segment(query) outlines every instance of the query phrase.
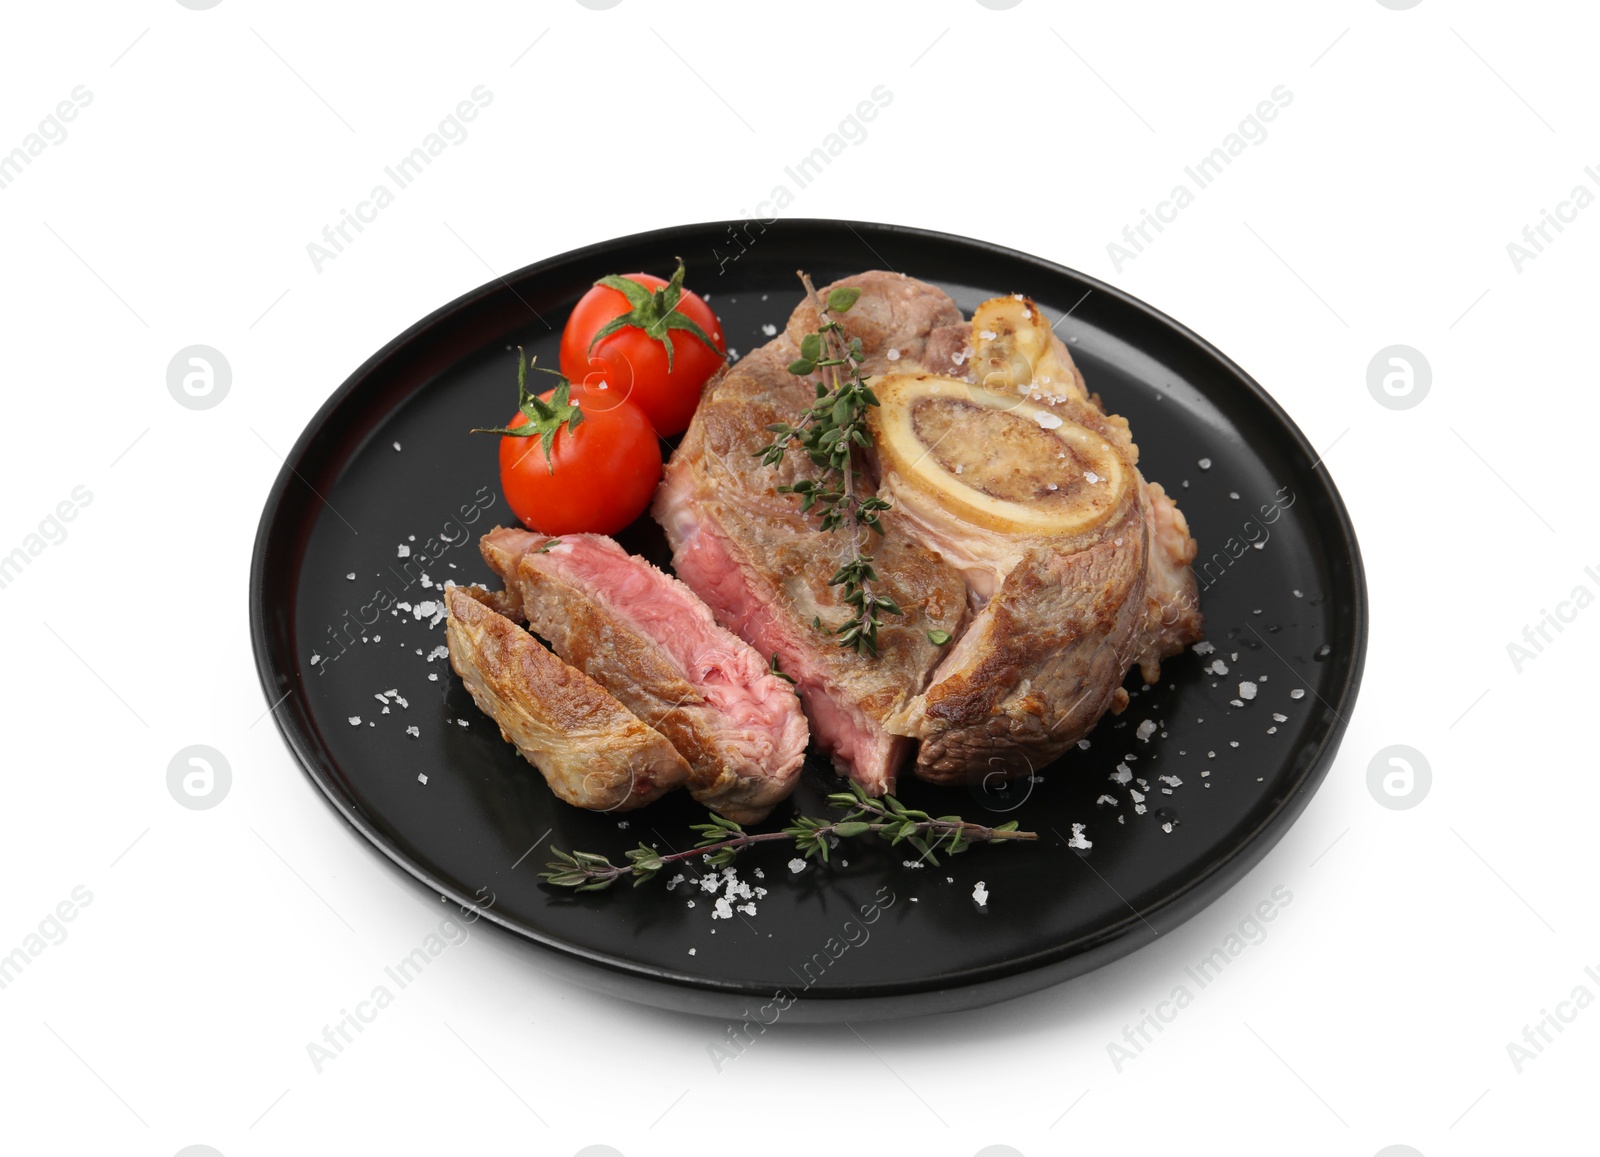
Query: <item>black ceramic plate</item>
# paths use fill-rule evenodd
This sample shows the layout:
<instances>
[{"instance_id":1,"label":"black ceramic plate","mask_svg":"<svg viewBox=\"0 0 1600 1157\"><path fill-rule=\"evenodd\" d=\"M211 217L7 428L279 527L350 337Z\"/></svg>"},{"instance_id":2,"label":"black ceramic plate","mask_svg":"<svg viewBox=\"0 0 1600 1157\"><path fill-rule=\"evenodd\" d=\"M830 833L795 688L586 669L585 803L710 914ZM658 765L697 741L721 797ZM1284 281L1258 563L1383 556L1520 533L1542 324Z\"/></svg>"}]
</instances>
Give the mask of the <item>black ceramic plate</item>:
<instances>
[{"instance_id":1,"label":"black ceramic plate","mask_svg":"<svg viewBox=\"0 0 1600 1157\"><path fill-rule=\"evenodd\" d=\"M1095 280L1030 256L952 236L866 223L799 220L734 233L726 222L682 227L621 239L543 261L463 296L397 337L337 389L294 446L262 513L251 573L252 634L260 675L280 729L312 781L355 829L419 882L536 945L529 959L598 990L665 1007L729 1016L781 1005L791 1021L903 1016L970 1007L1035 990L1107 963L1171 929L1223 893L1285 833L1329 768L1354 700L1366 646L1365 586L1356 541L1341 499L1301 433L1261 387L1215 349L1159 312ZM1092 389L1133 425L1143 472L1175 494L1200 545L1201 602L1214 652L1169 660L1156 688L1129 679L1130 708L1101 722L1088 747L999 794L905 783L910 805L1037 830L1041 843L977 848L939 866L905 867L905 851L860 838L839 847L832 865L791 873L782 843L741 857L740 878L767 890L752 914L714 919L713 898L691 882L577 896L543 886L537 876L552 846L621 855L642 840L678 850L703 816L682 793L627 816L587 813L560 803L479 712L441 657L444 628L427 609L444 581L493 581L474 549L479 533L512 519L499 495L495 439L467 432L513 413L515 345L553 366L566 313L595 279L611 272L668 271L679 254L721 318L730 346L745 352L763 343L798 301L797 267L821 283L867 268L894 268L940 285L968 312L991 295L1028 292L1059 325ZM815 815L839 781L814 758L792 803ZM665 542L647 519L620 536L627 547L665 564ZM1125 787L1111 781L1120 762L1139 778ZM1069 847L1077 823L1092 848Z\"/></svg>"}]
</instances>

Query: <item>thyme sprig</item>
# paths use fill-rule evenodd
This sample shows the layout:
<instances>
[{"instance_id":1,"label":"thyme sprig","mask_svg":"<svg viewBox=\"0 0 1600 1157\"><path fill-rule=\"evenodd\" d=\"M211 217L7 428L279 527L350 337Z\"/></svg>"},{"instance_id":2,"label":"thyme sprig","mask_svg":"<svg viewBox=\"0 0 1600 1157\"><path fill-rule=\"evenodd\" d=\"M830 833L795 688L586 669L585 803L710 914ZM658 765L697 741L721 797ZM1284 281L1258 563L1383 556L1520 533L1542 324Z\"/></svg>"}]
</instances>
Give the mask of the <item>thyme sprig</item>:
<instances>
[{"instance_id":1,"label":"thyme sprig","mask_svg":"<svg viewBox=\"0 0 1600 1157\"><path fill-rule=\"evenodd\" d=\"M802 513L818 512L820 530L830 533L848 525L852 533L849 555L830 580L830 585L843 587L842 601L852 609L852 616L833 630L841 646L852 646L857 652L876 656L881 613L904 614L893 599L873 593L871 585L879 580L870 554L862 552L862 527L882 536L879 514L891 505L877 495L856 496L854 451L874 445L867 421L867 410L880 404L860 370L865 358L861 339L848 337L837 318L851 309L861 295L857 287L837 286L822 300L804 271L798 274L819 315L819 327L801 340L799 357L786 368L794 376L807 377L820 373L815 400L795 424L777 423L767 426L774 439L755 453L766 467L780 464L791 444L798 446L822 473L817 477L777 486L778 492L799 495Z\"/></svg>"},{"instance_id":2,"label":"thyme sprig","mask_svg":"<svg viewBox=\"0 0 1600 1157\"><path fill-rule=\"evenodd\" d=\"M923 810L908 808L892 795L874 798L853 782L847 791L829 795L830 806L847 810L841 818L832 821L801 815L779 832L747 833L740 824L712 813L709 822L691 826L700 837L693 849L664 855L643 843L626 853L627 864L613 864L604 854L552 850L557 859L549 862L540 877L554 886L575 888L578 892L603 890L630 875L636 888L671 864L699 858L710 868L725 868L744 848L763 843L791 840L801 857L827 862L835 840L875 834L889 838L891 846L905 843L916 849L922 859L938 866L938 854L957 855L977 843L999 844L1014 840L1036 841L1035 832L1018 831L1016 820L993 827L970 822L954 815L934 817Z\"/></svg>"}]
</instances>

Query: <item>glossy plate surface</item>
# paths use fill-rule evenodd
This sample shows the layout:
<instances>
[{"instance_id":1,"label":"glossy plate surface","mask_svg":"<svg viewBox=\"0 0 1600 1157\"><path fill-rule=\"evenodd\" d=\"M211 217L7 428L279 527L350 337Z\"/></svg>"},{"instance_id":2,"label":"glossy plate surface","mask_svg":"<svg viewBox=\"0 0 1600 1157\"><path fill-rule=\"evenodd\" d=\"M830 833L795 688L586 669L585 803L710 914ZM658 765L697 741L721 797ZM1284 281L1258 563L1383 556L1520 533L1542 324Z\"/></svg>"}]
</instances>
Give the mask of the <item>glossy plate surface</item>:
<instances>
[{"instance_id":1,"label":"glossy plate surface","mask_svg":"<svg viewBox=\"0 0 1600 1157\"><path fill-rule=\"evenodd\" d=\"M727 222L681 227L613 241L538 263L458 299L402 334L340 386L297 441L263 511L251 570L251 624L259 672L277 724L312 782L367 841L420 882L531 942L530 962L600 991L669 1008L730 1017L787 989L785 1016L795 1020L870 1019L976 1006L1053 984L1134 950L1210 903L1264 855L1299 814L1329 767L1354 702L1366 646L1365 587L1356 539L1335 488L1301 433L1262 388L1208 344L1151 308L1086 276L1022 254L947 235L865 223L781 221L734 244ZM626 816L591 814L561 804L475 707L444 659L440 587L446 580L495 582L475 550L479 534L512 518L499 495L495 439L467 433L473 425L498 425L515 411L514 346L556 366L559 330L576 298L607 272L668 271L682 254L691 287L708 296L735 351L762 345L798 301L797 267L821 284L864 268L893 268L943 286L967 313L990 295L1025 291L1059 324L1091 388L1132 424L1143 473L1175 494L1200 545L1201 602L1215 654L1170 659L1153 689L1131 676L1129 710L1101 721L1088 746L1002 793L904 784L909 805L1038 830L1039 844L975 849L939 866L904 867L913 856L870 840L848 841L831 865L792 873L780 844L741 857L739 878L767 890L752 914L714 919L714 897L689 880L580 896L543 887L537 876L551 846L602 852L617 860L641 839L679 850L703 815L683 793ZM814 815L839 781L814 757L792 802ZM665 541L647 519L620 537L624 545L665 565ZM1120 762L1148 787L1112 783ZM1069 847L1078 823L1090 849Z\"/></svg>"}]
</instances>

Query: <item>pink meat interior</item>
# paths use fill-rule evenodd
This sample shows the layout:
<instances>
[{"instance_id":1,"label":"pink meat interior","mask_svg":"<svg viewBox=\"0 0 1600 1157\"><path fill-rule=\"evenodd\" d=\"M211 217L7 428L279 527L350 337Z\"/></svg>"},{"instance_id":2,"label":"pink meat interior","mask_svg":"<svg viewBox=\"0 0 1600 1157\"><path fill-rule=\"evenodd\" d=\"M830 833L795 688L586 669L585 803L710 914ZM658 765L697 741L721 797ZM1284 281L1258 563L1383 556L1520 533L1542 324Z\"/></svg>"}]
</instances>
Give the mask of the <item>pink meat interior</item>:
<instances>
[{"instance_id":1,"label":"pink meat interior","mask_svg":"<svg viewBox=\"0 0 1600 1157\"><path fill-rule=\"evenodd\" d=\"M724 719L733 739L756 764L774 772L798 765L806 744L806 727L790 684L774 677L759 654L713 620L709 610L684 584L624 550L607 537L568 534L538 557L541 568L594 598L603 599L626 623L661 646L685 678Z\"/></svg>"}]
</instances>

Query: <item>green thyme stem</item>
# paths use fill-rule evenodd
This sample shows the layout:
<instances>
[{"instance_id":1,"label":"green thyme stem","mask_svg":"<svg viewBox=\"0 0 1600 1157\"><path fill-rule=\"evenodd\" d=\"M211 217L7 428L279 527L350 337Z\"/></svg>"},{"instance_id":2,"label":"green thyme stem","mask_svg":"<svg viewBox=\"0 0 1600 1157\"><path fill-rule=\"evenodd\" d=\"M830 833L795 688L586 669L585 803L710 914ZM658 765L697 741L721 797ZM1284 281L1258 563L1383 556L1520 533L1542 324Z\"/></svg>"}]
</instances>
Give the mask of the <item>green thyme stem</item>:
<instances>
[{"instance_id":1,"label":"green thyme stem","mask_svg":"<svg viewBox=\"0 0 1600 1157\"><path fill-rule=\"evenodd\" d=\"M636 887L669 865L701 857L712 868L728 866L742 849L761 843L791 840L805 857L827 861L832 840L872 834L889 837L891 845L907 842L921 853L921 858L938 865L937 853L958 854L977 842L996 844L1014 840L1036 841L1037 833L1018 831L1015 820L995 827L973 823L956 816L934 817L923 811L908 808L891 795L876 799L852 782L849 791L829 795L829 805L850 810L834 823L800 815L781 832L747 833L736 823L713 814L708 823L692 826L702 837L693 849L664 855L643 844L626 853L628 864L615 864L597 853L552 851L558 859L549 862L540 877L552 885L587 891L603 890L623 878L632 876Z\"/></svg>"},{"instance_id":2,"label":"green thyme stem","mask_svg":"<svg viewBox=\"0 0 1600 1157\"><path fill-rule=\"evenodd\" d=\"M889 502L875 495L862 499L855 495L854 452L873 446L867 410L880 404L860 371L866 356L859 338L848 339L837 317L851 309L861 294L857 287L834 287L823 300L804 271L797 273L818 314L818 328L802 340L798 358L787 367L790 373L803 378L821 371L825 382L816 384L816 398L795 426L781 422L768 427L775 438L755 454L769 467L781 463L790 444L798 444L821 474L776 488L800 497L802 514L818 508L820 529L829 533L850 522L851 540L847 557L828 584L842 587L841 601L852 609L852 616L834 630L840 644L869 655L876 655L880 613L903 614L893 599L872 593L871 585L879 580L869 554L862 553L862 527L882 535L878 512L889 509Z\"/></svg>"}]
</instances>

